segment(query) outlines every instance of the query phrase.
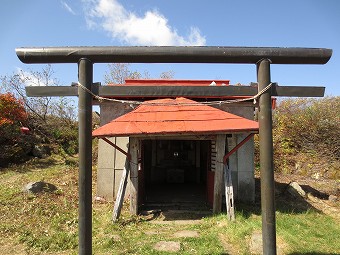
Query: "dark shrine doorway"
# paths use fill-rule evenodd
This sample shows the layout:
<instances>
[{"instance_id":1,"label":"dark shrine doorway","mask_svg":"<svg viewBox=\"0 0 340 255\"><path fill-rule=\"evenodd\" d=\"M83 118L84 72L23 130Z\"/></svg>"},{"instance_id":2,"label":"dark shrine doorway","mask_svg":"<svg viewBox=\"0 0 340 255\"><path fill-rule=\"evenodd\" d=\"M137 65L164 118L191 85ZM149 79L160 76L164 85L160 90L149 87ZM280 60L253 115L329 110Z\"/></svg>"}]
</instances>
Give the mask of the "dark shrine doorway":
<instances>
[{"instance_id":1,"label":"dark shrine doorway","mask_svg":"<svg viewBox=\"0 0 340 255\"><path fill-rule=\"evenodd\" d=\"M161 206L179 209L189 209L195 207L205 207L207 204L207 172L210 167L210 141L206 140L143 140L142 145L142 170L140 176L140 201L147 207Z\"/></svg>"}]
</instances>

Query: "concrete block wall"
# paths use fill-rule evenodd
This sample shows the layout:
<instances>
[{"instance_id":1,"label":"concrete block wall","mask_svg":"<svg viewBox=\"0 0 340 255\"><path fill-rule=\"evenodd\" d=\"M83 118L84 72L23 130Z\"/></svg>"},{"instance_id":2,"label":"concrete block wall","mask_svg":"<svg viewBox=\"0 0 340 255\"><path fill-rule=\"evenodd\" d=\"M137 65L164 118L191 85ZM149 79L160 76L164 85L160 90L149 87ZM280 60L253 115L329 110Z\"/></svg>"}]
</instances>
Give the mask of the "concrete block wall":
<instances>
[{"instance_id":1,"label":"concrete block wall","mask_svg":"<svg viewBox=\"0 0 340 255\"><path fill-rule=\"evenodd\" d=\"M126 157L120 152L110 145L104 141L100 139L98 146L98 159L97 182L97 195L111 201L115 198L119 185L122 173L124 168L125 162ZM129 105L113 102L109 103L102 103L100 107L101 109L100 126L104 125L108 123L112 120L124 114L133 110ZM126 151L128 150L128 137L114 137L109 140L121 148ZM127 187L127 196L129 191L129 187Z\"/></svg>"}]
</instances>

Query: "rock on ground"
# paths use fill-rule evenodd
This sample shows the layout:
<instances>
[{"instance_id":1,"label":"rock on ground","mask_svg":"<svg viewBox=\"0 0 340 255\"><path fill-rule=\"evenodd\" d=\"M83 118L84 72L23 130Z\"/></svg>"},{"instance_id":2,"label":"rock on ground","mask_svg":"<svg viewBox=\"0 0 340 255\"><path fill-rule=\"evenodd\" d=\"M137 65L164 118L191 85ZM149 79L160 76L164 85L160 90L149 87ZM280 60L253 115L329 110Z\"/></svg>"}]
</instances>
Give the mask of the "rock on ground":
<instances>
[{"instance_id":1,"label":"rock on ground","mask_svg":"<svg viewBox=\"0 0 340 255\"><path fill-rule=\"evenodd\" d=\"M175 252L181 251L180 250L180 242L170 241L160 241L154 245L154 249L158 251Z\"/></svg>"},{"instance_id":2,"label":"rock on ground","mask_svg":"<svg viewBox=\"0 0 340 255\"><path fill-rule=\"evenodd\" d=\"M218 234L219 240L220 242L226 253L226 254L230 255L234 255L239 254L239 251L229 242L228 237L220 233Z\"/></svg>"},{"instance_id":3,"label":"rock on ground","mask_svg":"<svg viewBox=\"0 0 340 255\"><path fill-rule=\"evenodd\" d=\"M263 247L262 246L262 233L260 232L254 232L251 236L249 247L250 253L253 254L262 254Z\"/></svg>"},{"instance_id":4,"label":"rock on ground","mask_svg":"<svg viewBox=\"0 0 340 255\"><path fill-rule=\"evenodd\" d=\"M192 238L199 237L199 233L197 231L185 230L181 230L183 231L179 231L175 233L174 232L174 237L184 238L189 237L194 237Z\"/></svg>"},{"instance_id":5,"label":"rock on ground","mask_svg":"<svg viewBox=\"0 0 340 255\"><path fill-rule=\"evenodd\" d=\"M31 182L27 184L24 188L24 191L29 192L31 192L35 194L37 193L46 192L52 192L57 190L57 188L55 185L48 183L47 183L43 181L39 181L37 182Z\"/></svg>"},{"instance_id":6,"label":"rock on ground","mask_svg":"<svg viewBox=\"0 0 340 255\"><path fill-rule=\"evenodd\" d=\"M306 193L302 188L297 182L293 182L289 183L289 184L287 188L287 192L293 196L293 197L300 198L298 197L306 198Z\"/></svg>"},{"instance_id":7,"label":"rock on ground","mask_svg":"<svg viewBox=\"0 0 340 255\"><path fill-rule=\"evenodd\" d=\"M254 231L252 235L251 236L249 247L250 254L255 255L259 255L263 253L262 233L261 231ZM283 255L285 254L284 250L285 246L284 242L279 238L277 238L277 255Z\"/></svg>"}]
</instances>

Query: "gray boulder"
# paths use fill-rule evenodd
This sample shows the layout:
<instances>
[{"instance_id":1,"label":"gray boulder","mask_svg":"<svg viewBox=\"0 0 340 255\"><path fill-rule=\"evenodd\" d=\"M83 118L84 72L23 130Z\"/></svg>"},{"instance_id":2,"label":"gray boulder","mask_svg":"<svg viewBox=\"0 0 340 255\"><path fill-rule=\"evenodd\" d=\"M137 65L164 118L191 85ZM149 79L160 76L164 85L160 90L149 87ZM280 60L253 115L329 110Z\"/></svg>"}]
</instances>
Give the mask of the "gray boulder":
<instances>
[{"instance_id":1,"label":"gray boulder","mask_svg":"<svg viewBox=\"0 0 340 255\"><path fill-rule=\"evenodd\" d=\"M43 181L39 181L37 182L31 182L26 185L24 189L24 191L33 193L35 194L45 192L53 192L57 190L57 188L55 185L48 183L47 183Z\"/></svg>"},{"instance_id":2,"label":"gray boulder","mask_svg":"<svg viewBox=\"0 0 340 255\"><path fill-rule=\"evenodd\" d=\"M289 183L289 184L287 188L287 192L291 195L296 198L306 198L307 196L306 192L304 191L300 185L296 182L293 182Z\"/></svg>"}]
</instances>

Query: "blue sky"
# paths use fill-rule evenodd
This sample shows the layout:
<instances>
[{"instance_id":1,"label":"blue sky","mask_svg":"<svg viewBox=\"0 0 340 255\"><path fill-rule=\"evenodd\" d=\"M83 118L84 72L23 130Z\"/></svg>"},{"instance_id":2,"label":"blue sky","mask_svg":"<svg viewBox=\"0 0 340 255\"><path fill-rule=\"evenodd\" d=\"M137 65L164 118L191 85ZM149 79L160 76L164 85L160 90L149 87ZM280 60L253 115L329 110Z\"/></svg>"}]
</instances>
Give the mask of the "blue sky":
<instances>
[{"instance_id":1,"label":"blue sky","mask_svg":"<svg viewBox=\"0 0 340 255\"><path fill-rule=\"evenodd\" d=\"M326 86L326 95L340 96L340 84L338 76L340 69L340 0L300 0L272 1L268 0L250 1L243 0L237 1L196 1L189 0L183 1L81 0L30 0L2 0L0 8L1 21L0 26L1 37L0 42L0 76L14 73L21 69L39 70L43 66L22 64L15 55L15 47L67 46L115 46L162 45L249 46L284 47L320 47L333 49L333 56L326 65L272 65L271 72L272 81L284 85L293 85ZM135 64L130 67L143 73L146 69L156 79L162 71L173 70L177 79L230 79L231 84L241 83L246 84L256 81L255 65L225 64ZM73 64L54 64L55 76L66 86L77 79L77 66ZM106 64L96 64L94 68L94 82L102 81L107 68Z\"/></svg>"}]
</instances>

